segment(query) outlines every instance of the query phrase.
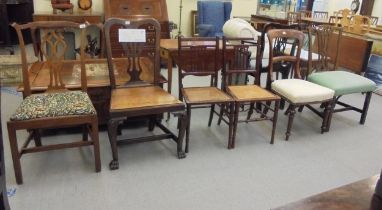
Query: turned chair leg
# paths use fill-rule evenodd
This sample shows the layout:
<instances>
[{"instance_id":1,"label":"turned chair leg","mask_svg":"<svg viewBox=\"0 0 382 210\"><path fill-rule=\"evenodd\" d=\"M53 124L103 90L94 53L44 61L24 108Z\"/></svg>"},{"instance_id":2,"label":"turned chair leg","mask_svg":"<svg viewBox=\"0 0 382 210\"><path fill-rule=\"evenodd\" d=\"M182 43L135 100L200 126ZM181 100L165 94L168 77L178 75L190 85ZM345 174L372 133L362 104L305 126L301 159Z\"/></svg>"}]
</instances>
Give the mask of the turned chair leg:
<instances>
[{"instance_id":1,"label":"turned chair leg","mask_svg":"<svg viewBox=\"0 0 382 210\"><path fill-rule=\"evenodd\" d=\"M215 108L215 104L212 104L211 106L209 119L208 123L208 127L210 127L212 122L213 117Z\"/></svg>"},{"instance_id":2,"label":"turned chair leg","mask_svg":"<svg viewBox=\"0 0 382 210\"><path fill-rule=\"evenodd\" d=\"M119 120L115 119L110 119L108 123L108 132L109 140L111 145L112 153L113 160L110 162L109 167L111 170L115 170L119 168L118 156L117 143L117 133L119 122Z\"/></svg>"},{"instance_id":3,"label":"turned chair leg","mask_svg":"<svg viewBox=\"0 0 382 210\"><path fill-rule=\"evenodd\" d=\"M335 96L331 102L326 102L329 103L331 103L329 112L326 125L326 132L329 132L331 125L332 118L335 108L337 102L337 98ZM328 106L327 104L325 105Z\"/></svg>"},{"instance_id":4,"label":"turned chair leg","mask_svg":"<svg viewBox=\"0 0 382 210\"><path fill-rule=\"evenodd\" d=\"M188 113L182 112L181 113L176 115L178 115L179 129L179 131L177 139L177 153L178 159L182 159L186 157L186 155L184 151L183 150L183 141L185 134L187 125L189 122L188 117L189 119L189 115L186 114Z\"/></svg>"},{"instance_id":5,"label":"turned chair leg","mask_svg":"<svg viewBox=\"0 0 382 210\"><path fill-rule=\"evenodd\" d=\"M187 122L185 123L186 125L186 143L185 152L188 153L189 149L189 138L190 132L191 116L191 105L187 105L186 112L187 110L186 116L187 114L187 120L186 118Z\"/></svg>"},{"instance_id":6,"label":"turned chair leg","mask_svg":"<svg viewBox=\"0 0 382 210\"><path fill-rule=\"evenodd\" d=\"M100 172L101 171L101 167L100 150L99 136L98 129L98 119L96 118L92 120L91 129L90 133L93 144L94 149L95 167L96 172Z\"/></svg>"},{"instance_id":7,"label":"turned chair leg","mask_svg":"<svg viewBox=\"0 0 382 210\"><path fill-rule=\"evenodd\" d=\"M232 148L232 144L234 144L231 142L235 141L233 139L233 134L234 130L233 132L234 122L234 102L231 102L229 105L229 132L228 143L227 148L230 149Z\"/></svg>"},{"instance_id":8,"label":"turned chair leg","mask_svg":"<svg viewBox=\"0 0 382 210\"><path fill-rule=\"evenodd\" d=\"M360 124L362 124L362 126L365 122L369 106L371 100L372 92L367 92L365 98L364 105L362 110L362 114L360 120Z\"/></svg>"},{"instance_id":9,"label":"turned chair leg","mask_svg":"<svg viewBox=\"0 0 382 210\"><path fill-rule=\"evenodd\" d=\"M20 158L21 160L21 155L19 152L17 141L16 132L15 128L9 124L8 125L8 133L10 146L12 157L15 175L16 179L16 183L20 185L21 184L23 183L23 179L21 165Z\"/></svg>"},{"instance_id":10,"label":"turned chair leg","mask_svg":"<svg viewBox=\"0 0 382 210\"><path fill-rule=\"evenodd\" d=\"M323 134L325 132L330 131L328 130L329 116L331 119L332 115L332 109L333 103L331 102L327 102L329 103L325 103L325 109L323 115L323 120L321 128L321 134Z\"/></svg>"},{"instance_id":11,"label":"turned chair leg","mask_svg":"<svg viewBox=\"0 0 382 210\"><path fill-rule=\"evenodd\" d=\"M31 132L33 132L33 136L34 140L36 146L38 147L42 146L41 137L41 135L39 129L36 129Z\"/></svg>"},{"instance_id":12,"label":"turned chair leg","mask_svg":"<svg viewBox=\"0 0 382 210\"><path fill-rule=\"evenodd\" d=\"M236 135L237 129L238 120L240 105L239 103L235 103L234 108L234 110L230 110L234 112L233 128L231 144L231 149L235 148Z\"/></svg>"},{"instance_id":13,"label":"turned chair leg","mask_svg":"<svg viewBox=\"0 0 382 210\"><path fill-rule=\"evenodd\" d=\"M217 124L218 125L220 126L222 119L224 114L225 104L222 104L220 108L219 118Z\"/></svg>"},{"instance_id":14,"label":"turned chair leg","mask_svg":"<svg viewBox=\"0 0 382 210\"><path fill-rule=\"evenodd\" d=\"M287 125L286 139L284 140L288 141L291 134L291 131L294 118L296 112L295 108L297 107L295 105L291 105L290 108L289 112L288 127Z\"/></svg>"},{"instance_id":15,"label":"turned chair leg","mask_svg":"<svg viewBox=\"0 0 382 210\"><path fill-rule=\"evenodd\" d=\"M279 109L280 101L276 100L278 101L275 101L275 105L274 114L272 121L272 129L271 140L270 144L274 144L274 139L276 127L277 124L278 114Z\"/></svg>"},{"instance_id":16,"label":"turned chair leg","mask_svg":"<svg viewBox=\"0 0 382 210\"><path fill-rule=\"evenodd\" d=\"M254 103L250 103L249 112L248 110L247 119L248 121L251 117L253 113L254 105Z\"/></svg>"}]
</instances>

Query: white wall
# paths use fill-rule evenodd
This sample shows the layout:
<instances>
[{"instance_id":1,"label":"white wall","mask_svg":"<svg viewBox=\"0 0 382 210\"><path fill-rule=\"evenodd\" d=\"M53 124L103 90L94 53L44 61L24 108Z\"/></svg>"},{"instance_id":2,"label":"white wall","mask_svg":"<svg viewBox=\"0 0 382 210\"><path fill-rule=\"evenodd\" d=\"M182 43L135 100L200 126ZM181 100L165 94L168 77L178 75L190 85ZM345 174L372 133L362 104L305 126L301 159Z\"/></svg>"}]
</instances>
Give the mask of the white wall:
<instances>
[{"instance_id":1,"label":"white wall","mask_svg":"<svg viewBox=\"0 0 382 210\"><path fill-rule=\"evenodd\" d=\"M373 10L372 15L375 16L379 17L379 21L378 24L381 25L382 23L382 0L376 0L374 4L374 6Z\"/></svg>"},{"instance_id":2,"label":"white wall","mask_svg":"<svg viewBox=\"0 0 382 210\"><path fill-rule=\"evenodd\" d=\"M329 14L333 14L334 10L335 11L341 10L346 8L349 9L350 9L351 4L352 0L328 0L328 2ZM362 4L362 0L360 0L360 5ZM380 0L376 0L375 2L382 1ZM360 12L360 9L359 10Z\"/></svg>"}]
</instances>

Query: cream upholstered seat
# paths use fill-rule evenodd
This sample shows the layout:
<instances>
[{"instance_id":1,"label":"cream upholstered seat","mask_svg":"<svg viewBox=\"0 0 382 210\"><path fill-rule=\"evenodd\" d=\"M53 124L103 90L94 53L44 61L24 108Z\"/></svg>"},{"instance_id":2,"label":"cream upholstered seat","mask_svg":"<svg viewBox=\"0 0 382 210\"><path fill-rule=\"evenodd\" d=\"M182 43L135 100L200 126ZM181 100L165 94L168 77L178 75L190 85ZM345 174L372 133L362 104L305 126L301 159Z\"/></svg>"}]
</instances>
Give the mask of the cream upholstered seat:
<instances>
[{"instance_id":1,"label":"cream upholstered seat","mask_svg":"<svg viewBox=\"0 0 382 210\"><path fill-rule=\"evenodd\" d=\"M305 103L316 102L320 101L329 100L333 98L335 92L328 88L300 79L286 79L282 80L277 80L272 83L272 90L276 92L286 98L290 101L294 103Z\"/></svg>"}]
</instances>

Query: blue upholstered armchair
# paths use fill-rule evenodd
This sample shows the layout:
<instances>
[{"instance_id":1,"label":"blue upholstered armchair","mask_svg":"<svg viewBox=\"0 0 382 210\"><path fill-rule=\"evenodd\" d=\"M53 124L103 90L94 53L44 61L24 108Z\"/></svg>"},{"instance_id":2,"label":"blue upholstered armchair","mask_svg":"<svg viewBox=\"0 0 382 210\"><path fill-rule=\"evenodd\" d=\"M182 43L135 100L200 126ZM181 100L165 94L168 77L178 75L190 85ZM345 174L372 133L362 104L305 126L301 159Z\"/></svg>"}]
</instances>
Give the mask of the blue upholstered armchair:
<instances>
[{"instance_id":1,"label":"blue upholstered armchair","mask_svg":"<svg viewBox=\"0 0 382 210\"><path fill-rule=\"evenodd\" d=\"M224 35L222 29L224 24L230 17L231 12L232 8L232 2L214 1L198 1L197 4L198 16L198 20L199 26L198 24L199 37L211 37L218 36L220 37Z\"/></svg>"}]
</instances>

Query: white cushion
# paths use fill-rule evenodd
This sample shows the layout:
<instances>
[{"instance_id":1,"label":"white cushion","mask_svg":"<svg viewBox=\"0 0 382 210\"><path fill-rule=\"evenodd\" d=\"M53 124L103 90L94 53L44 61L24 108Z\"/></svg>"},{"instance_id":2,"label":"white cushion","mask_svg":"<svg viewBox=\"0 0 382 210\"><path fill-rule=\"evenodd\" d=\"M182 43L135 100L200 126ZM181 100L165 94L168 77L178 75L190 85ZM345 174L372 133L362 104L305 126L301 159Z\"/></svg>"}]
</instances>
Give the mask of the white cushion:
<instances>
[{"instance_id":1,"label":"white cushion","mask_svg":"<svg viewBox=\"0 0 382 210\"><path fill-rule=\"evenodd\" d=\"M253 37L256 41L258 36L261 36L261 33L257 31L246 21L242 19L238 18L233 18L225 22L225 24L223 26L223 32L225 36L232 37L245 37L243 38Z\"/></svg>"},{"instance_id":2,"label":"white cushion","mask_svg":"<svg viewBox=\"0 0 382 210\"><path fill-rule=\"evenodd\" d=\"M272 89L277 93L287 99L293 103L304 103L317 102L332 99L334 95L334 91L328 88L300 79L287 79L283 80L277 80L272 83Z\"/></svg>"}]
</instances>

